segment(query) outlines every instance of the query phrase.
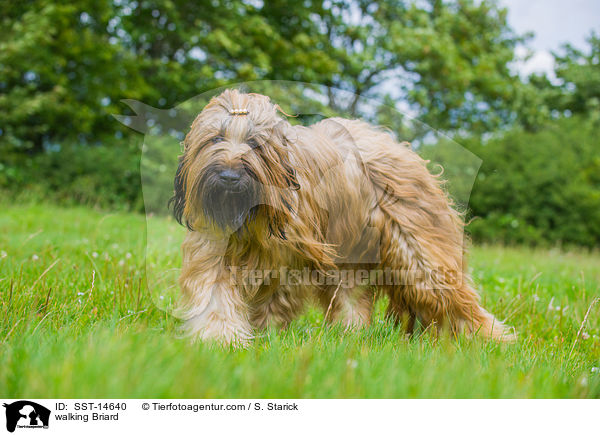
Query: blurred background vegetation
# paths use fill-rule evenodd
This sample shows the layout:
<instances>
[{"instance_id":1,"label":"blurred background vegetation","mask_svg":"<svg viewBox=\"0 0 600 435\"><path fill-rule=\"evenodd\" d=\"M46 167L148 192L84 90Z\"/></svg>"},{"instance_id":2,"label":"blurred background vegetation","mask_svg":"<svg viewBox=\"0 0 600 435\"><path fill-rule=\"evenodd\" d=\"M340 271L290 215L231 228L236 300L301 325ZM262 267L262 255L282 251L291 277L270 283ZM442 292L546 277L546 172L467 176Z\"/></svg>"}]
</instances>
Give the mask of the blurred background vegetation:
<instances>
[{"instance_id":1,"label":"blurred background vegetation","mask_svg":"<svg viewBox=\"0 0 600 435\"><path fill-rule=\"evenodd\" d=\"M457 141L483 160L470 200L470 231L475 241L533 244L573 244L591 247L600 245L600 151L597 134L600 123L600 38L592 33L584 50L565 45L555 55L555 79L540 74L522 78L514 68L516 46L526 43L528 37L516 34L507 23L507 12L495 1L439 0L371 2L362 0L248 1L130 0L0 1L0 193L13 201L48 199L62 204L85 204L99 208L143 211L140 177L142 135L114 120L112 114L134 114L119 100L136 99L159 109L168 109L210 89L243 81L262 80L289 80L320 84L332 89L325 95L313 95L315 107L325 114L343 113L380 123L394 130L400 139L423 143L424 148L436 145L426 142L427 128L404 128L403 114L408 114ZM371 112L360 104L361 98L375 98L400 111ZM277 102L293 111L295 96L277 95Z\"/></svg>"}]
</instances>

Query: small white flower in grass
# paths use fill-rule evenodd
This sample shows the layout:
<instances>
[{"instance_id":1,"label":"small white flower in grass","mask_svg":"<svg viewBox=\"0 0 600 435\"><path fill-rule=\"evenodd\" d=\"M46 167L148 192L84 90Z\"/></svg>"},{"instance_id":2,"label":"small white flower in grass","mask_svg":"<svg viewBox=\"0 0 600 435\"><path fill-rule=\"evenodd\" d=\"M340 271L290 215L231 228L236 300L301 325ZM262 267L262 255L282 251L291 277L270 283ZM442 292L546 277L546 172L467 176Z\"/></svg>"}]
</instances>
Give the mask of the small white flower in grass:
<instances>
[{"instance_id":1,"label":"small white flower in grass","mask_svg":"<svg viewBox=\"0 0 600 435\"><path fill-rule=\"evenodd\" d=\"M540 300L539 296L536 294L533 295L533 300L536 302Z\"/></svg>"},{"instance_id":2,"label":"small white flower in grass","mask_svg":"<svg viewBox=\"0 0 600 435\"><path fill-rule=\"evenodd\" d=\"M130 314L133 314L135 312L131 310L126 311Z\"/></svg>"},{"instance_id":3,"label":"small white flower in grass","mask_svg":"<svg viewBox=\"0 0 600 435\"><path fill-rule=\"evenodd\" d=\"M590 338L590 335L588 333L584 332L583 332L581 336L583 340L586 340Z\"/></svg>"},{"instance_id":4,"label":"small white flower in grass","mask_svg":"<svg viewBox=\"0 0 600 435\"><path fill-rule=\"evenodd\" d=\"M82 304L82 301L79 297L78 302L80 304Z\"/></svg>"},{"instance_id":5,"label":"small white flower in grass","mask_svg":"<svg viewBox=\"0 0 600 435\"><path fill-rule=\"evenodd\" d=\"M559 306L555 306L553 305L554 299L554 297L552 297L549 303L548 308L549 311L553 311L554 310L558 311L562 308L558 305Z\"/></svg>"},{"instance_id":6,"label":"small white flower in grass","mask_svg":"<svg viewBox=\"0 0 600 435\"><path fill-rule=\"evenodd\" d=\"M0 259L6 258L9 255L5 252L7 251L0 251Z\"/></svg>"},{"instance_id":7,"label":"small white flower in grass","mask_svg":"<svg viewBox=\"0 0 600 435\"><path fill-rule=\"evenodd\" d=\"M94 251L93 253L92 251L92 256L93 258L97 258L98 257L98 253Z\"/></svg>"},{"instance_id":8,"label":"small white flower in grass","mask_svg":"<svg viewBox=\"0 0 600 435\"><path fill-rule=\"evenodd\" d=\"M124 260L120 260L118 264L119 266L123 266L125 263L125 261Z\"/></svg>"},{"instance_id":9,"label":"small white flower in grass","mask_svg":"<svg viewBox=\"0 0 600 435\"><path fill-rule=\"evenodd\" d=\"M358 362L356 360L352 359L348 359L347 361L347 365L353 369L357 368L358 364Z\"/></svg>"},{"instance_id":10,"label":"small white flower in grass","mask_svg":"<svg viewBox=\"0 0 600 435\"><path fill-rule=\"evenodd\" d=\"M129 259L132 257L132 254L128 252L127 252L125 256L128 260Z\"/></svg>"},{"instance_id":11,"label":"small white flower in grass","mask_svg":"<svg viewBox=\"0 0 600 435\"><path fill-rule=\"evenodd\" d=\"M78 292L77 295L80 296L84 295L86 293L80 292Z\"/></svg>"},{"instance_id":12,"label":"small white flower in grass","mask_svg":"<svg viewBox=\"0 0 600 435\"><path fill-rule=\"evenodd\" d=\"M164 300L164 296L162 295L161 295L158 297L162 300Z\"/></svg>"},{"instance_id":13,"label":"small white flower in grass","mask_svg":"<svg viewBox=\"0 0 600 435\"><path fill-rule=\"evenodd\" d=\"M35 254L33 255L32 256L32 260L35 261L39 260L39 256Z\"/></svg>"},{"instance_id":14,"label":"small white flower in grass","mask_svg":"<svg viewBox=\"0 0 600 435\"><path fill-rule=\"evenodd\" d=\"M592 367L591 370L592 373L596 373L600 372L600 367Z\"/></svg>"}]
</instances>

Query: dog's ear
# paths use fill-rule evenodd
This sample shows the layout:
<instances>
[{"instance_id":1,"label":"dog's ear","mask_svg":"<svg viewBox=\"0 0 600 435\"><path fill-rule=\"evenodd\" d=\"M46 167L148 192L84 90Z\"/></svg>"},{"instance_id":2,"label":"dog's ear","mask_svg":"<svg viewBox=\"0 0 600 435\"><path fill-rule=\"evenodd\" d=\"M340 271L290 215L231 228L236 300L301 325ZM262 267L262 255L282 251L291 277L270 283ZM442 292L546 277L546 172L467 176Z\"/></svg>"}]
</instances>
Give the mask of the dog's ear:
<instances>
[{"instance_id":1,"label":"dog's ear","mask_svg":"<svg viewBox=\"0 0 600 435\"><path fill-rule=\"evenodd\" d=\"M173 206L173 214L176 220L179 224L184 225L184 213L186 202L186 192L184 168L184 161L185 155L179 156L179 162L174 181L174 196L169 201L169 207ZM192 229L186 219L185 225L191 230Z\"/></svg>"},{"instance_id":2,"label":"dog's ear","mask_svg":"<svg viewBox=\"0 0 600 435\"><path fill-rule=\"evenodd\" d=\"M297 180L296 172L286 155L281 158L282 167L284 168L286 175L286 179L288 186L293 190L300 190L300 185ZM291 209L289 204L286 204L287 208Z\"/></svg>"}]
</instances>

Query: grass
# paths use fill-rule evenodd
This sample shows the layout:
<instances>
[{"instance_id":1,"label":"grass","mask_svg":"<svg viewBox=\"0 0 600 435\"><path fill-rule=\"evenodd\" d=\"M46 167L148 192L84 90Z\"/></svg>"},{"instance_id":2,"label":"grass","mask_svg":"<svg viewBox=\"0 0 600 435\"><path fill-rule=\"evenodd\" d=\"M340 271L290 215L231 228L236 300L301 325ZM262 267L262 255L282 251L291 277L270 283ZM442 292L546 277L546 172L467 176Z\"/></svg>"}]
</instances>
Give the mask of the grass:
<instances>
[{"instance_id":1,"label":"grass","mask_svg":"<svg viewBox=\"0 0 600 435\"><path fill-rule=\"evenodd\" d=\"M600 338L599 303L592 307L586 323L577 339L586 312L600 293L600 253L496 247L474 247L469 265L482 292L484 306L518 330L519 342L509 345L442 336L437 341L427 333L409 340L383 319L385 300L378 303L372 327L351 334L322 324L323 313L311 308L285 332L270 330L262 334L248 349L227 349L204 343L191 344L177 337L178 321L167 313L177 292L172 288L165 293L147 290L145 260L146 223L143 216L132 214L104 214L85 208L66 209L44 205L9 205L0 214L0 397L190 398L536 398L600 398ZM179 260L179 239L183 231L171 219L151 218L149 228L148 277L172 277Z\"/></svg>"}]
</instances>

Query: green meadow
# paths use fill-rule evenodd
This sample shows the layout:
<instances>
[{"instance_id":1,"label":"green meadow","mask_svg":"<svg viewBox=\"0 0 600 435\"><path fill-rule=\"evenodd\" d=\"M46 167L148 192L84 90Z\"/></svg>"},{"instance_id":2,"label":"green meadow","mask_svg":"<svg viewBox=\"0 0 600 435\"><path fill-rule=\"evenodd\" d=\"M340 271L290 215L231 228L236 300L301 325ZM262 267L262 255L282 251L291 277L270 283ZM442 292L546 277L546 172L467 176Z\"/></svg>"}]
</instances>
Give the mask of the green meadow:
<instances>
[{"instance_id":1,"label":"green meadow","mask_svg":"<svg viewBox=\"0 0 600 435\"><path fill-rule=\"evenodd\" d=\"M104 213L87 208L64 208L48 205L4 205L0 214L0 396L43 398L146 398L531 398L600 398L600 302L593 304L600 295L600 253L577 250L474 246L468 264L481 291L484 306L516 329L520 337L515 344L502 344L464 337L456 339L443 335L436 339L426 332L409 338L384 320L385 300L378 301L371 327L350 333L322 323L323 313L311 307L285 331L265 330L247 349L233 349L205 343L193 343L179 337L179 321L168 312L174 301L153 297L146 281L146 220L142 214ZM162 249L149 260L149 268L158 273L179 263L178 239L184 230L171 219L151 217L152 234L165 234Z\"/></svg>"}]
</instances>

